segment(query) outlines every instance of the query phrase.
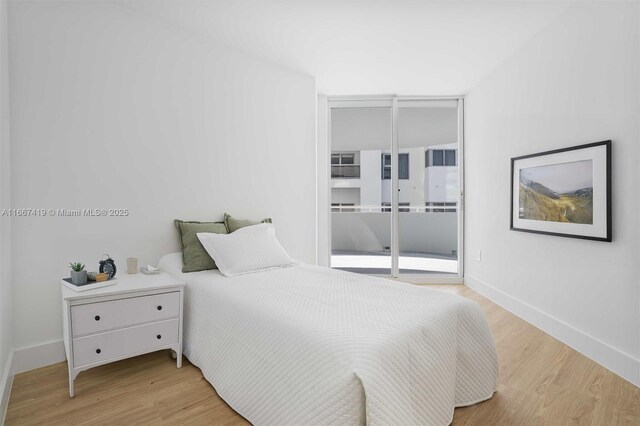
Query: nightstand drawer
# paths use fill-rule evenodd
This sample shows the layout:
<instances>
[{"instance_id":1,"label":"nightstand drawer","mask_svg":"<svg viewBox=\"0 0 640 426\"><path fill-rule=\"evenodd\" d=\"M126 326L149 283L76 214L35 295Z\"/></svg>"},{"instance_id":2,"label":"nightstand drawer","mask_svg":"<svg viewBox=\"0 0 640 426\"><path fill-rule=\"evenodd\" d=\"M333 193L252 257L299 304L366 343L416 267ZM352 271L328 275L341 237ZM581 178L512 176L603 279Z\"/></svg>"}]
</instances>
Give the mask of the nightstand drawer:
<instances>
[{"instance_id":1,"label":"nightstand drawer","mask_svg":"<svg viewBox=\"0 0 640 426\"><path fill-rule=\"evenodd\" d=\"M150 350L157 347L161 347L177 343L179 334L179 318L157 322L73 339L74 366L78 367L98 363L116 358L130 356Z\"/></svg>"},{"instance_id":2,"label":"nightstand drawer","mask_svg":"<svg viewBox=\"0 0 640 426\"><path fill-rule=\"evenodd\" d=\"M74 337L154 321L177 317L180 312L180 291L161 294L121 299L75 306L71 307L72 331Z\"/></svg>"}]
</instances>

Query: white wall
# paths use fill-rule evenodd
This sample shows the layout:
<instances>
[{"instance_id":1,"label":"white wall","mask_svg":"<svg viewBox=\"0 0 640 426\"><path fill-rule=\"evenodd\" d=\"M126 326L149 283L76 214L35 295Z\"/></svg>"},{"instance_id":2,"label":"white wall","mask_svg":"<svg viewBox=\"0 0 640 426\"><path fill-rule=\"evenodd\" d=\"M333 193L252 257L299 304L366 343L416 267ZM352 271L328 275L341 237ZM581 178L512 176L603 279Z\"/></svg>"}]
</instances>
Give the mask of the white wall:
<instances>
[{"instance_id":1,"label":"white wall","mask_svg":"<svg viewBox=\"0 0 640 426\"><path fill-rule=\"evenodd\" d=\"M380 206L382 198L382 185L380 184L381 172L381 150L366 150L360 152L361 162L361 177L360 181L362 182L361 189L361 205L368 206Z\"/></svg>"},{"instance_id":2,"label":"white wall","mask_svg":"<svg viewBox=\"0 0 640 426\"><path fill-rule=\"evenodd\" d=\"M399 190L399 202L408 203L415 206L424 207L427 194L427 190L425 186L425 176L426 172L425 161L425 147L399 148L398 153L409 153L409 179L399 179L398 184ZM383 195L383 201L387 202L391 202L391 180L383 180L383 187L388 188L388 194ZM385 188L382 192L386 192Z\"/></svg>"},{"instance_id":3,"label":"white wall","mask_svg":"<svg viewBox=\"0 0 640 426\"><path fill-rule=\"evenodd\" d=\"M141 264L156 263L161 255L180 249L172 219L220 220L225 210L238 217L259 219L272 216L280 240L294 258L315 263L316 245L316 223L315 179L316 95L314 79L234 52L190 33L106 2L14 2L10 6L12 165L13 206L27 208L129 208L129 217L37 217L14 220L14 287L15 345L20 348L62 338L61 326L59 278L68 274L67 264L78 259L94 270L103 253L110 253L124 274L125 257L138 256Z\"/></svg>"},{"instance_id":4,"label":"white wall","mask_svg":"<svg viewBox=\"0 0 640 426\"><path fill-rule=\"evenodd\" d=\"M639 225L640 83L639 4L614 2L590 3L577 2L525 45L520 51L466 96L466 133L466 192L466 283L636 384L640 384L640 350ZM510 181L510 157L607 139L613 139L613 243L606 243L509 231ZM481 262L476 259L477 250L482 250Z\"/></svg>"},{"instance_id":5,"label":"white wall","mask_svg":"<svg viewBox=\"0 0 640 426\"><path fill-rule=\"evenodd\" d=\"M457 165L455 166L447 166L427 167L425 176L426 200L433 202L458 202L460 192L459 179L459 170ZM432 150L441 149L452 149L456 150L456 156L459 157L458 143L452 143L428 147ZM460 164L460 158L457 158L456 164ZM429 153L430 160L431 162L433 153Z\"/></svg>"},{"instance_id":6,"label":"white wall","mask_svg":"<svg viewBox=\"0 0 640 426\"><path fill-rule=\"evenodd\" d=\"M0 423L2 423L8 397L5 391L5 380L10 380L9 361L12 348L12 323L11 258L11 218L7 216L0 216ZM8 55L8 27L7 2L3 0L0 4L0 211L11 207L10 168L9 94Z\"/></svg>"},{"instance_id":7,"label":"white wall","mask_svg":"<svg viewBox=\"0 0 640 426\"><path fill-rule=\"evenodd\" d=\"M458 180L459 172L458 167L450 166L442 166L438 167L429 167L426 169L425 184L426 189L425 198L432 202L457 202L459 197L459 187Z\"/></svg>"}]
</instances>

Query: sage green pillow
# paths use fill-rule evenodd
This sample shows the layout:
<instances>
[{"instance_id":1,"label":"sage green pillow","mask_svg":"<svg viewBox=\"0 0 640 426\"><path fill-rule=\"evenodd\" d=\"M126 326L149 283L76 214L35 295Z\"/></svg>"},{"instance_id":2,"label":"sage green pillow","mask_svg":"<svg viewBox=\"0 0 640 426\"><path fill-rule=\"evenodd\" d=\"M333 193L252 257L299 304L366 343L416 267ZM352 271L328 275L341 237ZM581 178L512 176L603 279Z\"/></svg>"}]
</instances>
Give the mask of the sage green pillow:
<instances>
[{"instance_id":1,"label":"sage green pillow","mask_svg":"<svg viewBox=\"0 0 640 426\"><path fill-rule=\"evenodd\" d=\"M225 213L224 218L224 223L229 234L239 229L247 226L256 225L260 223L272 223L271 218L267 218L261 221L254 221L241 219L237 219Z\"/></svg>"},{"instance_id":2,"label":"sage green pillow","mask_svg":"<svg viewBox=\"0 0 640 426\"><path fill-rule=\"evenodd\" d=\"M217 269L214 261L206 251L200 242L197 237L197 233L208 233L227 234L227 230L224 222L202 222L175 220L174 223L179 231L182 246L183 260L183 266L182 271L183 273L200 271L205 270Z\"/></svg>"}]
</instances>

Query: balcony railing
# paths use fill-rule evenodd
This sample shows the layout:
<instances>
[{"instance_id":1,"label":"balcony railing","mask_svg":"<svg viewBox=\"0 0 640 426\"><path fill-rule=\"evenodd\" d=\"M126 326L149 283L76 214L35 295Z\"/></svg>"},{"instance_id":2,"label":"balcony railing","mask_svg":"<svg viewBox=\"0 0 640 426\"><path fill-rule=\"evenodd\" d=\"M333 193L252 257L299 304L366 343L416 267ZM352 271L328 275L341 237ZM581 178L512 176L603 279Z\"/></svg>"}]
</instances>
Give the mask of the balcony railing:
<instances>
[{"instance_id":1,"label":"balcony railing","mask_svg":"<svg viewBox=\"0 0 640 426\"><path fill-rule=\"evenodd\" d=\"M399 213L453 213L457 212L457 203L431 203L435 205L423 206L413 206L401 204L399 207ZM344 204L340 205L332 204L331 209L331 213L388 213L392 211L390 205L362 205Z\"/></svg>"},{"instance_id":2,"label":"balcony railing","mask_svg":"<svg viewBox=\"0 0 640 426\"><path fill-rule=\"evenodd\" d=\"M333 164L335 165L331 165L331 178L360 178L360 165L351 165L341 164L337 165Z\"/></svg>"}]
</instances>

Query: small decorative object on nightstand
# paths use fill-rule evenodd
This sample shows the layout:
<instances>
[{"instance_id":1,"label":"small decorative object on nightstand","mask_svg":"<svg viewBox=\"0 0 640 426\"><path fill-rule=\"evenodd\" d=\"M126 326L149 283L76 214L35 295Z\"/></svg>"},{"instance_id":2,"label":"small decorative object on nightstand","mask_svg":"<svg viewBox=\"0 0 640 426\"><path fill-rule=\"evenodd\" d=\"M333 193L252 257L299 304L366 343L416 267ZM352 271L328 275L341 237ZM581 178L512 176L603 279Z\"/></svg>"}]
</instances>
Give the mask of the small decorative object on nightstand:
<instances>
[{"instance_id":1,"label":"small decorative object on nightstand","mask_svg":"<svg viewBox=\"0 0 640 426\"><path fill-rule=\"evenodd\" d=\"M130 274L136 274L138 271L138 259L133 257L131 257L126 259L127 265L127 273Z\"/></svg>"},{"instance_id":2,"label":"small decorative object on nightstand","mask_svg":"<svg viewBox=\"0 0 640 426\"><path fill-rule=\"evenodd\" d=\"M108 279L111 279L115 277L117 268L113 259L107 254L105 254L102 259L99 263L99 269L100 273L105 273L108 275Z\"/></svg>"},{"instance_id":3,"label":"small decorative object on nightstand","mask_svg":"<svg viewBox=\"0 0 640 426\"><path fill-rule=\"evenodd\" d=\"M78 293L62 285L63 323L64 342L68 364L70 397L74 396L74 380L80 372L101 365L127 358L164 349L171 349L176 357L178 369L182 364L182 327L184 283L163 272L153 276L139 274L122 276L117 286L110 286Z\"/></svg>"},{"instance_id":4,"label":"small decorative object on nightstand","mask_svg":"<svg viewBox=\"0 0 640 426\"><path fill-rule=\"evenodd\" d=\"M87 283L87 271L84 269L85 265L79 262L70 263L71 272L69 277L74 285L82 285Z\"/></svg>"}]
</instances>

